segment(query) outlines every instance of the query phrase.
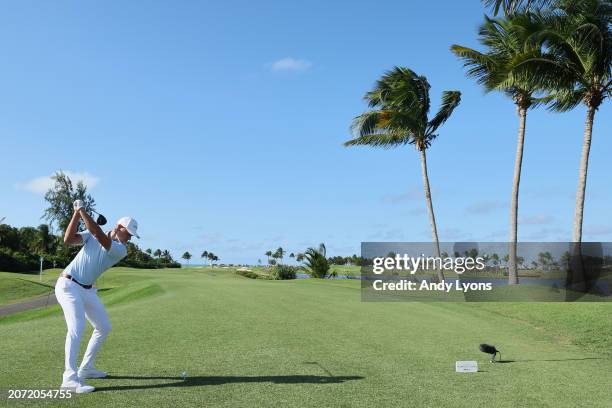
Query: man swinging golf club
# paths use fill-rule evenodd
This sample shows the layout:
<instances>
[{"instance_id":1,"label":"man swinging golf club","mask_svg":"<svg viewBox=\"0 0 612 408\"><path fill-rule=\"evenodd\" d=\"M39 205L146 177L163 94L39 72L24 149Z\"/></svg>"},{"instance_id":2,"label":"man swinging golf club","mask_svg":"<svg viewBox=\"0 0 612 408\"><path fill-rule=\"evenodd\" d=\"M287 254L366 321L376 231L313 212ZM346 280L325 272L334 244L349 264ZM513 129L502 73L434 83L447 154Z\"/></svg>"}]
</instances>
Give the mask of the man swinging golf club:
<instances>
[{"instance_id":1,"label":"man swinging golf club","mask_svg":"<svg viewBox=\"0 0 612 408\"><path fill-rule=\"evenodd\" d=\"M107 373L94 369L94 361L103 341L111 330L111 326L108 315L97 294L97 289L92 287L98 277L105 271L127 256L126 243L134 236L139 237L137 233L138 224L133 218L127 217L121 218L114 229L106 235L85 210L84 201L76 200L73 205L74 212L64 236L64 243L71 245L83 245L77 255L61 274L55 287L56 297L63 310L67 326L67 334L65 344L65 369L61 388L74 388L77 393L93 392L95 388L84 383L85 378L106 378ZM86 318L95 329L89 342L80 367L77 372L77 359L81 339L85 325ZM76 232L81 218L87 230L82 232Z\"/></svg>"}]
</instances>

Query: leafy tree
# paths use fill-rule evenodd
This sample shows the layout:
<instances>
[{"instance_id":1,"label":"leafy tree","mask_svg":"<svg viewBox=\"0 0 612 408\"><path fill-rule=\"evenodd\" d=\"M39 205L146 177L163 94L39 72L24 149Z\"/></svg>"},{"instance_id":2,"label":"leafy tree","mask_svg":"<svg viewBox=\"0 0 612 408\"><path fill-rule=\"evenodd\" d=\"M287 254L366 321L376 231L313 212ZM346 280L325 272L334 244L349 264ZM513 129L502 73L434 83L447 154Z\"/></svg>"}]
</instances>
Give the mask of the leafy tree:
<instances>
[{"instance_id":1,"label":"leafy tree","mask_svg":"<svg viewBox=\"0 0 612 408\"><path fill-rule=\"evenodd\" d=\"M24 253L37 254L39 253L38 246L39 236L39 232L36 228L30 227L23 227L19 229L19 246L18 250Z\"/></svg>"},{"instance_id":2,"label":"leafy tree","mask_svg":"<svg viewBox=\"0 0 612 408\"><path fill-rule=\"evenodd\" d=\"M298 262L302 262L304 259L304 254L302 253L298 253L296 256L296 261Z\"/></svg>"},{"instance_id":3,"label":"leafy tree","mask_svg":"<svg viewBox=\"0 0 612 408\"><path fill-rule=\"evenodd\" d=\"M80 181L74 186L70 178L64 173L60 171L51 177L54 181L54 186L46 192L44 197L50 206L44 212L43 218L47 220L50 226L57 226L61 232L65 231L70 221L74 211L73 206L74 201L79 199L84 202L86 211L91 214L91 210L95 210L95 201L91 195L87 193L87 187Z\"/></svg>"},{"instance_id":4,"label":"leafy tree","mask_svg":"<svg viewBox=\"0 0 612 408\"><path fill-rule=\"evenodd\" d=\"M438 135L437 131L442 124L447 121L460 102L460 91L444 91L442 95L442 102L440 110L429 120L430 100L429 93L430 85L424 76L420 76L408 68L402 67L396 67L384 74L382 78L378 80L374 89L365 95L365 100L372 109L358 116L353 120L352 127L354 138L348 141L343 145L348 146L364 145L376 147L389 148L413 144L420 155L425 196L435 249L435 255L440 257L440 248L437 227L433 207L427 167L426 151ZM437 270L438 278L444 280L443 271Z\"/></svg>"}]
</instances>

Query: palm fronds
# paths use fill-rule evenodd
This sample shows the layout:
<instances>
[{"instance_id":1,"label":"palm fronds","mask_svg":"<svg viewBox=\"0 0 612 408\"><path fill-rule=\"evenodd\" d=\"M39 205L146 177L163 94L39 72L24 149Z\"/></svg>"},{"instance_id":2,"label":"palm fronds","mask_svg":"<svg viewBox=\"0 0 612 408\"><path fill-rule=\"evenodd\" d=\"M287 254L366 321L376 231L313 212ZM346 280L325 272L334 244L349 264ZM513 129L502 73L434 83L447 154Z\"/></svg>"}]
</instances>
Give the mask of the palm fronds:
<instances>
[{"instance_id":1,"label":"palm fronds","mask_svg":"<svg viewBox=\"0 0 612 408\"><path fill-rule=\"evenodd\" d=\"M430 85L424 76L420 76L408 68L402 67L395 67L391 70L386 72L376 83L374 89L366 93L365 99L369 107L373 109L354 118L351 127L352 139L343 144L347 146L366 145L385 148L390 148L407 144L414 144L419 148L427 148L435 137L434 132L447 120L460 101L460 93L456 91L447 91L443 93L442 106L430 123L428 116L431 104L429 94Z\"/></svg>"}]
</instances>

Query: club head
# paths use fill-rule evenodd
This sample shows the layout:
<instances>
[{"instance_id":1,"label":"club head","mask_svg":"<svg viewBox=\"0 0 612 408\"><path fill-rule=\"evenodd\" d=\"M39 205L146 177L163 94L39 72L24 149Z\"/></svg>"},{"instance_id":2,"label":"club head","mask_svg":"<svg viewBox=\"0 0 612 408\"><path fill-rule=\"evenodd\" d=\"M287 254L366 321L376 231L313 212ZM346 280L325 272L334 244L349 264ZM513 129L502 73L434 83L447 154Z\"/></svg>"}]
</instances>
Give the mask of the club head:
<instances>
[{"instance_id":1,"label":"club head","mask_svg":"<svg viewBox=\"0 0 612 408\"><path fill-rule=\"evenodd\" d=\"M98 215L96 222L99 225L105 225L107 222L107 220L103 215L99 214Z\"/></svg>"}]
</instances>

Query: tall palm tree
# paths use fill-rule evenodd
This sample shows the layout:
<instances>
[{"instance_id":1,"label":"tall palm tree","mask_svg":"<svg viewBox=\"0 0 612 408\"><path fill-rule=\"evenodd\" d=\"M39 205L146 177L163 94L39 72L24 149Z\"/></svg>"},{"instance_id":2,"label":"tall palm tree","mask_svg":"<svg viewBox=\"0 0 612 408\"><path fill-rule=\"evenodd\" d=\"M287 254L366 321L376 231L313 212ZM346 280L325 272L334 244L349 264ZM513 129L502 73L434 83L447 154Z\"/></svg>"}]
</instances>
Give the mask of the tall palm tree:
<instances>
[{"instance_id":1,"label":"tall palm tree","mask_svg":"<svg viewBox=\"0 0 612 408\"><path fill-rule=\"evenodd\" d=\"M266 257L267 255L267 261L269 265L270 263L270 258L273 254L272 251L269 250L265 252Z\"/></svg>"},{"instance_id":2,"label":"tall palm tree","mask_svg":"<svg viewBox=\"0 0 612 408\"><path fill-rule=\"evenodd\" d=\"M582 237L583 217L589 158L595 114L605 99L612 96L612 2L608 0L559 0L555 2L556 10L550 29L541 34L554 57L541 60L528 61L539 67L544 82L549 83L548 77L554 77L558 83L549 88L550 92L544 99L548 102L551 110L562 112L571 110L581 103L587 108L578 180L572 238L574 243L581 243Z\"/></svg>"},{"instance_id":3,"label":"tall palm tree","mask_svg":"<svg viewBox=\"0 0 612 408\"><path fill-rule=\"evenodd\" d=\"M487 92L496 91L502 92L511 98L515 103L519 120L510 211L509 264L509 284L518 284L517 262L517 237L519 192L525 137L527 110L537 104L533 95L539 87L533 76L516 74L514 69L526 59L541 57L541 46L537 41L533 41L533 36L542 30L542 25L540 20L535 14L528 13L493 19L485 16L485 21L479 29L479 40L486 48L486 52L480 52L470 48L458 45L451 45L451 51L463 60L464 66L468 68L467 75L476 79L479 84L483 85Z\"/></svg>"},{"instance_id":4,"label":"tall palm tree","mask_svg":"<svg viewBox=\"0 0 612 408\"><path fill-rule=\"evenodd\" d=\"M437 136L436 131L451 115L454 110L459 104L461 95L459 91L444 91L442 95L442 103L439 111L429 121L428 114L430 109L429 84L426 77L417 75L414 71L404 67L395 67L383 75L377 82L373 90L367 93L364 98L372 109L356 117L351 126L354 138L344 143L345 146L366 145L376 147L389 148L413 144L420 154L422 174L426 201L436 256L440 257L440 250L438 234L433 207L427 167L426 151ZM443 272L439 269L437 273L440 280L444 280Z\"/></svg>"}]
</instances>

